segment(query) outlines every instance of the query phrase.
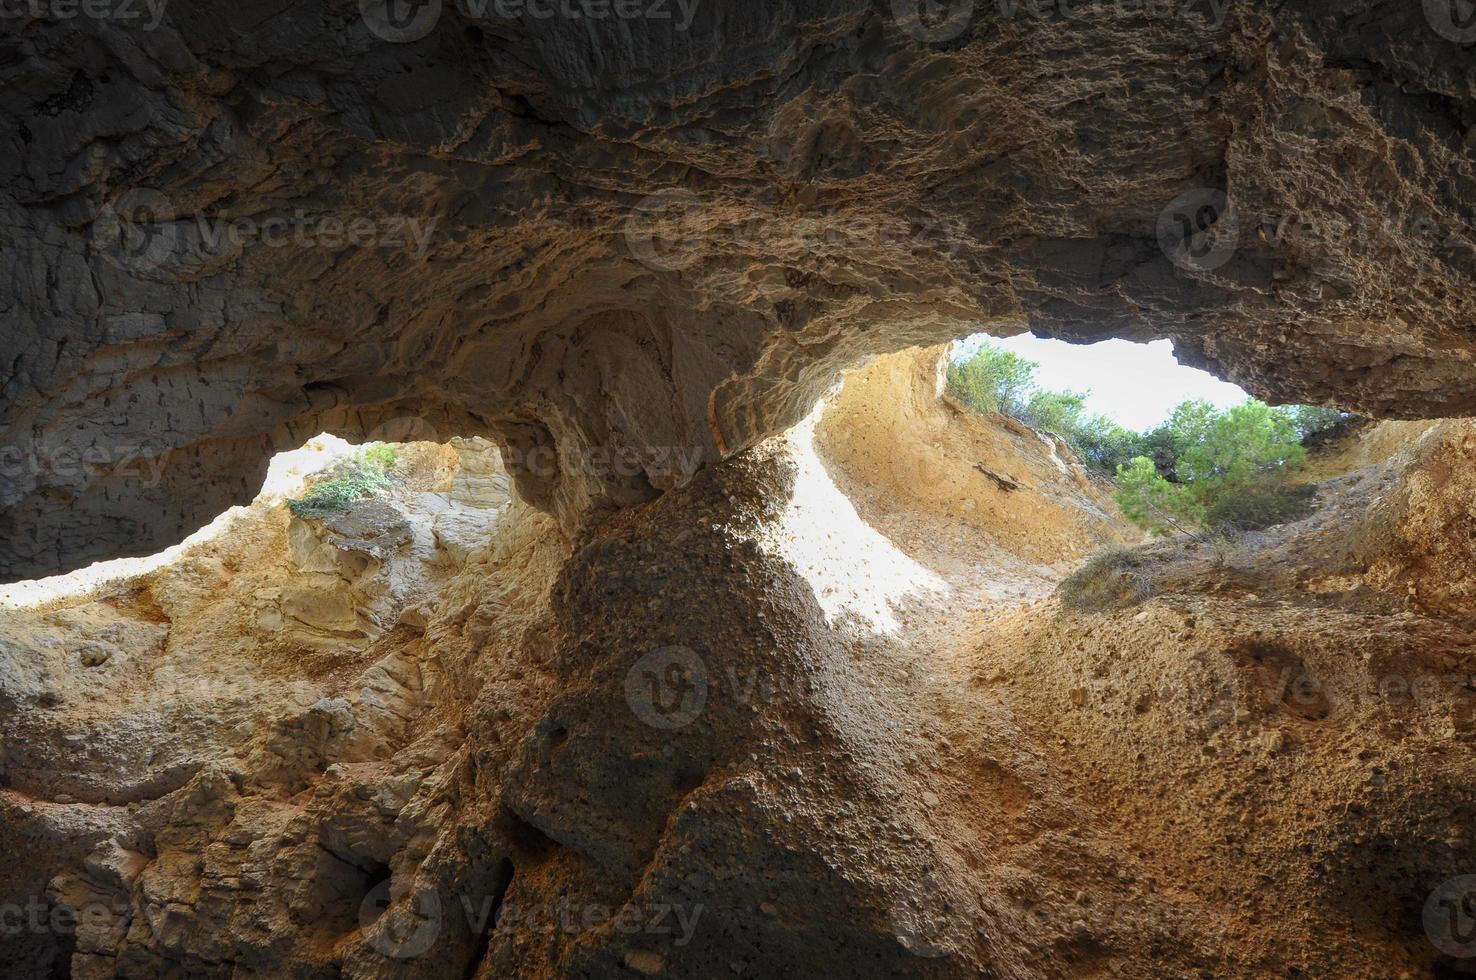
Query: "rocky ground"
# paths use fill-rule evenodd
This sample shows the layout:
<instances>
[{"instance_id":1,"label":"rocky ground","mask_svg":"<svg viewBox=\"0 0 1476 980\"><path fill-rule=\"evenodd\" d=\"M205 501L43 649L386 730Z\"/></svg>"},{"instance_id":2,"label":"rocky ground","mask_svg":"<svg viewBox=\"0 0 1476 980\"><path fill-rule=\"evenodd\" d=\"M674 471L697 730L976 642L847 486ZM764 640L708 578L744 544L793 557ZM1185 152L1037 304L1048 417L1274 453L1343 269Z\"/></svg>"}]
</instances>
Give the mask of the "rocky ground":
<instances>
[{"instance_id":1,"label":"rocky ground","mask_svg":"<svg viewBox=\"0 0 1476 980\"><path fill-rule=\"evenodd\" d=\"M397 490L330 522L300 520L270 494L153 570L10 589L0 644L0 851L12 856L0 871L0 973L30 977L714 977L907 976L1420 977L1458 974L1463 933L1424 915L1432 889L1475 868L1472 772L1476 430L1466 422L1379 424L1316 457L1320 508L1310 519L1222 546L1144 543L1060 442L1002 420L969 417L939 397L936 351L878 358L785 435L700 471L689 485L582 527L575 536L510 493L495 453L479 442L407 446ZM1085 610L1063 603L1058 584L1102 547L1138 547L1118 604Z\"/></svg>"}]
</instances>

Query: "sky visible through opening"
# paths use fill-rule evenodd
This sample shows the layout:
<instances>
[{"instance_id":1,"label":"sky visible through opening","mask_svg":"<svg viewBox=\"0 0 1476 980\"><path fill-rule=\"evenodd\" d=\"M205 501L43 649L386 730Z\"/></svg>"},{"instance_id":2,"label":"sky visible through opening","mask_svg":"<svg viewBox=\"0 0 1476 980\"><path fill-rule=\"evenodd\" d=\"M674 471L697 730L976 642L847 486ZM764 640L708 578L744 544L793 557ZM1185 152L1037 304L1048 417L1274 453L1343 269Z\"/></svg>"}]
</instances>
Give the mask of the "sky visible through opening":
<instances>
[{"instance_id":1,"label":"sky visible through opening","mask_svg":"<svg viewBox=\"0 0 1476 980\"><path fill-rule=\"evenodd\" d=\"M1067 389L1087 393L1086 409L1105 416L1127 428L1140 431L1150 429L1165 420L1174 407L1187 399L1202 399L1222 408L1237 404L1250 397L1240 388L1203 371L1177 363L1169 339L1142 344L1116 339L1089 345L1077 345L1055 340L1038 338L1028 333L1010 338L997 338L978 333L958 343L954 357L970 353L986 340L1041 365L1035 379L1041 388L1052 390Z\"/></svg>"}]
</instances>

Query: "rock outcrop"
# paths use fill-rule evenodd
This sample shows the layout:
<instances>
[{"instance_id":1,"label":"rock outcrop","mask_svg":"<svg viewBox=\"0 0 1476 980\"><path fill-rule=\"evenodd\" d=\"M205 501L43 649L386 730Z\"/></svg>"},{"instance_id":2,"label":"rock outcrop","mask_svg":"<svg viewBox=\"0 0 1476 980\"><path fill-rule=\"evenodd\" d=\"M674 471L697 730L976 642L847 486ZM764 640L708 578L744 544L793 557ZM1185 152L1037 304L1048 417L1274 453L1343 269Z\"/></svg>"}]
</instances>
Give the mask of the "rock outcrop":
<instances>
[{"instance_id":1,"label":"rock outcrop","mask_svg":"<svg viewBox=\"0 0 1476 980\"><path fill-rule=\"evenodd\" d=\"M494 458L474 445L413 448L422 480L328 522L304 522L266 498L235 519L236 532L191 547L158 570L66 595L10 609L0 672L0 726L7 766L0 823L5 909L32 907L40 925L9 936L0 963L14 975L397 977L736 976L1421 975L1451 964L1420 915L1432 888L1470 869L1475 780L1464 750L1473 718L1464 682L1431 691L1425 677L1471 674L1463 529L1469 423L1385 423L1319 460L1320 509L1304 522L1259 533L1234 554L1175 544L1140 550L1149 585L1129 607L1091 613L1061 607L1053 589L1094 548L1140 538L1059 442L1010 424L963 415L937 396L937 352L880 357L787 434L703 470L684 486L597 523L571 541L548 515L503 491ZM357 630L281 613L294 589L344 571ZM1440 555L1441 592L1411 572Z\"/></svg>"},{"instance_id":2,"label":"rock outcrop","mask_svg":"<svg viewBox=\"0 0 1476 980\"><path fill-rule=\"evenodd\" d=\"M577 5L425 3L405 12L380 0L297 6L207 2L28 8L6 19L0 122L9 150L0 160L0 316L0 579L23 579L174 544L228 506L252 499L270 455L326 430L351 438L495 437L524 496L574 530L586 517L649 499L715 461L794 425L841 372L869 356L973 332L1029 330L1070 339L1173 337L1180 355L1271 399L1333 404L1385 418L1473 413L1473 86L1468 33L1448 4L1363 0L1354 3L932 4L815 0L776 7L725 0Z\"/></svg>"}]
</instances>

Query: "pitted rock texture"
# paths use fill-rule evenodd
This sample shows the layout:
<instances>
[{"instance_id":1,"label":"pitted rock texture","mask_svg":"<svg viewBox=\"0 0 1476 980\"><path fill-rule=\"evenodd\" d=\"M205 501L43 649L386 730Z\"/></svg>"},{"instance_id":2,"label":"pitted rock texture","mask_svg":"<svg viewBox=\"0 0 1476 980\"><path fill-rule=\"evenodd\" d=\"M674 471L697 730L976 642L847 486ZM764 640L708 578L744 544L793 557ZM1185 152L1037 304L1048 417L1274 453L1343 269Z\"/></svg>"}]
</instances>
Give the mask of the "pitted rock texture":
<instances>
[{"instance_id":1,"label":"pitted rock texture","mask_svg":"<svg viewBox=\"0 0 1476 980\"><path fill-rule=\"evenodd\" d=\"M27 932L0 963L19 976L43 975L62 962L77 976L435 976L704 975L714 963L741 976L821 971L850 956L900 975L954 975L1025 957L1021 912L969 870L984 861L990 810L968 843L933 838L916 784L916 724L943 729L905 707L937 685L907 649L891 645L850 612L832 617L821 603L854 562L905 559L885 537L831 539L814 568L795 566L781 544L796 516L785 507L806 482L829 483L807 440L787 437L702 474L692 486L603 522L571 550L554 523L524 503L488 500L486 454L460 449L456 476L436 475L439 488L366 502L331 522L292 520L279 502L254 504L230 536L188 552L164 570L12 616L14 634L53 648L43 679L0 673L7 770L0 845L36 855L9 872L3 904L42 907L45 920L84 925ZM907 355L859 374L907 391L937 377L936 355ZM920 592L925 574L891 593L893 612L930 625L948 609L944 597ZM700 705L669 689L663 650L695 659L707 682ZM330 607L328 576L358 615L341 625L293 617L289 609ZM463 534L464 559L439 534L448 505L464 507L462 531L477 519L481 538ZM1055 501L1077 494L1086 527L1115 520L1069 474ZM1025 502L1040 487L993 501L1000 524L1035 518ZM952 485L966 495L1000 492L961 459ZM414 536L362 563L387 522L411 526ZM116 651L112 670L86 666L83 655L105 638ZM976 791L1015 802L1023 791L1004 775ZM1038 596L1050 581L1026 560L1017 584ZM1050 444L1040 439L1026 470L1050 472ZM934 431L960 425L952 410L933 399ZM0 664L17 671L32 659L12 644ZM994 720L989 743L1004 748L1010 727ZM287 601L300 589L318 590L319 606ZM819 909L851 910L817 930ZM419 591L387 605L395 581ZM997 595L978 589L969 602L994 605ZM129 779L163 770L156 786ZM1006 562L1011 538L990 552ZM927 751L929 773L946 768Z\"/></svg>"},{"instance_id":2,"label":"pitted rock texture","mask_svg":"<svg viewBox=\"0 0 1476 980\"><path fill-rule=\"evenodd\" d=\"M1305 522L1257 533L1229 555L1183 540L1142 550L1151 586L1135 606L1100 613L1067 610L1051 594L1076 557L1135 538L1102 494L1052 441L927 400L935 355L881 358L800 427L702 471L685 486L591 525L572 543L546 513L496 493L497 466L461 447L457 475L390 501L416 533L350 588L371 636L261 618L279 604L270 586L327 574L322 550L293 548L293 521L279 502L252 505L242 534L185 554L160 571L12 616L31 635L51 637L46 679L27 674L28 651L0 650L0 722L9 769L0 792L0 848L22 857L0 870L0 907L38 908L42 924L0 947L6 975L407 978L785 976L1445 976L1454 970L1421 920L1422 902L1444 879L1472 872L1472 631L1461 507L1468 507L1470 423L1384 423L1320 460L1320 510ZM895 433L930 434L934 486L912 487L877 450ZM344 530L384 523L367 504L362 518L314 529L313 539L356 562L366 546ZM411 581L426 602L382 605L369 581ZM139 705L159 706L146 731L153 760L137 763ZM461 507L459 547L443 543L447 506ZM978 471L1011 460L1012 491ZM1351 526L1368 550L1347 550Z\"/></svg>"},{"instance_id":3,"label":"pitted rock texture","mask_svg":"<svg viewBox=\"0 0 1476 980\"><path fill-rule=\"evenodd\" d=\"M343 957L330 947L387 903L389 865L403 849L423 860L426 835L440 826L460 746L456 719L445 708L463 665L449 662L423 635L440 602L455 599L454 581L476 562L511 504L506 476L489 444L470 439L449 447L421 444L400 447L395 491L322 523L292 517L283 501L263 499L233 518L219 537L192 545L175 561L156 571L102 583L79 596L3 609L5 628L0 640L0 851L11 858L0 876L7 918L0 948L0 976L144 976L171 968L191 977L249 972L280 976L288 963L317 964ZM535 514L503 542L529 561L517 572L533 579L551 563L516 543L549 526Z\"/></svg>"},{"instance_id":4,"label":"pitted rock texture","mask_svg":"<svg viewBox=\"0 0 1476 980\"><path fill-rule=\"evenodd\" d=\"M871 355L987 329L1079 339L1173 337L1179 354L1273 400L1331 403L1377 416L1415 418L1476 412L1472 355L1476 100L1469 42L1435 4L1364 0L1352 3L1116 4L974 4L971 17L935 23L895 15L906 3L818 0L774 6L727 0L665 5L669 19L494 17L495 5L445 5L421 37L392 42L347 0L298 7L203 0L126 21L41 16L6 19L0 100L0 264L0 579L24 578L169 545L257 490L268 456L325 429L348 437L483 434L500 440L524 498L558 515L565 528L685 483L696 469L795 424L840 372Z\"/></svg>"}]
</instances>

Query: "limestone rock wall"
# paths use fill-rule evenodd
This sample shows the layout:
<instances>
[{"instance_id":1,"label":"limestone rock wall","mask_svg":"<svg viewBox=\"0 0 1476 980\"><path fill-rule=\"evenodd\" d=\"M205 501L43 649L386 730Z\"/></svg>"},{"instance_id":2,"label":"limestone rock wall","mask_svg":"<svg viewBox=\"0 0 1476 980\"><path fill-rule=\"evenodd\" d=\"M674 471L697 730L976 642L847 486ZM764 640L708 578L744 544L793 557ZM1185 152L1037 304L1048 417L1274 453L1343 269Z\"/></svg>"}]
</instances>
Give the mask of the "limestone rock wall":
<instances>
[{"instance_id":1,"label":"limestone rock wall","mask_svg":"<svg viewBox=\"0 0 1476 980\"><path fill-rule=\"evenodd\" d=\"M1468 37L1437 5L1368 0L1351 3L965 5L939 20L920 20L914 4L819 0L776 6L721 0L659 6L668 18L500 17L497 5L428 4L410 23L389 22L379 0L294 6L207 0L102 17L38 14L6 19L0 107L0 473L0 579L34 577L114 555L151 553L254 495L269 455L321 431L404 438L403 429L496 437L525 498L559 515L565 528L684 483L696 469L796 423L839 372L871 355L986 329L1087 339L1174 337L1180 355L1271 399L1335 404L1377 416L1424 417L1472 413L1472 129L1476 114Z\"/></svg>"},{"instance_id":2,"label":"limestone rock wall","mask_svg":"<svg viewBox=\"0 0 1476 980\"><path fill-rule=\"evenodd\" d=\"M1052 592L1082 554L1137 537L1057 443L997 419L963 418L936 396L936 351L880 357L791 431L702 470L685 485L566 537L553 517L512 496L495 456L472 442L417 450L420 483L308 527L265 499L238 516L238 531L142 576L12 610L0 652L0 852L18 856L0 868L0 970L8 976L447 977L894 975L936 977L1441 975L1456 936L1421 915L1435 889L1472 869L1472 650L1463 556L1470 423L1384 423L1321 461L1318 512L1302 522L1256 533L1231 554L1181 540L1141 550L1144 585L1125 608L1067 609ZM935 469L927 486L898 478L887 444Z\"/></svg>"}]
</instances>

